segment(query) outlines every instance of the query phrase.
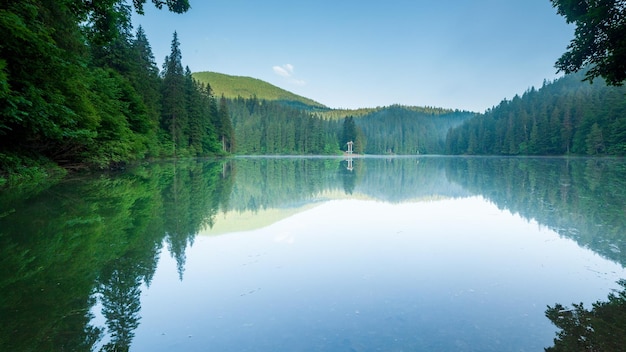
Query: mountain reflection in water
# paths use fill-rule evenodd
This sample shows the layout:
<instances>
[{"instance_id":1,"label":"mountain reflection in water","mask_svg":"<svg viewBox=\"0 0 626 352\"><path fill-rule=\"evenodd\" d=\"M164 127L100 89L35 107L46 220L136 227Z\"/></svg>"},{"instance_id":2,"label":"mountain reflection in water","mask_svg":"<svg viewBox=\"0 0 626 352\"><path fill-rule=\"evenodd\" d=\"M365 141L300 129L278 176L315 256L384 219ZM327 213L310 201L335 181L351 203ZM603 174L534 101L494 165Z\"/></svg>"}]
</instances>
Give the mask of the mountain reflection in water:
<instances>
[{"instance_id":1,"label":"mountain reflection in water","mask_svg":"<svg viewBox=\"0 0 626 352\"><path fill-rule=\"evenodd\" d=\"M548 304L603 300L624 274L626 164L621 160L603 159L422 157L418 158L354 158L351 171L341 158L243 158L144 165L124 173L65 181L42 190L9 190L0 197L0 286L0 350L194 350L357 350L426 348L444 350L505 350L540 349L550 344L556 329L543 315ZM549 282L563 282L573 285L559 288Z\"/></svg>"}]
</instances>

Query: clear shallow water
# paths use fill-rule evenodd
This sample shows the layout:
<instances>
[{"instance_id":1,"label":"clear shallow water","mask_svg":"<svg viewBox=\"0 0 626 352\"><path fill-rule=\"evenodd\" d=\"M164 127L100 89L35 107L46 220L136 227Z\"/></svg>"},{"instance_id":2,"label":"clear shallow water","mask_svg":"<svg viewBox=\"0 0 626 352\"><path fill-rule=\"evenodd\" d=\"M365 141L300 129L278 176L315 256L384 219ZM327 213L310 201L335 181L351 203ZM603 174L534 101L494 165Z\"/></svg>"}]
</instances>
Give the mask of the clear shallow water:
<instances>
[{"instance_id":1,"label":"clear shallow water","mask_svg":"<svg viewBox=\"0 0 626 352\"><path fill-rule=\"evenodd\" d=\"M545 316L547 305L602 301L625 275L622 249L624 245L624 164L620 161L553 159L374 158L354 160L352 172L341 159L272 159L254 158L180 165L155 165L121 175L71 182L4 205L1 230L3 245L2 317L1 345L20 350L65 346L79 351L129 347L133 351L540 351L551 345L557 330Z\"/></svg>"}]
</instances>

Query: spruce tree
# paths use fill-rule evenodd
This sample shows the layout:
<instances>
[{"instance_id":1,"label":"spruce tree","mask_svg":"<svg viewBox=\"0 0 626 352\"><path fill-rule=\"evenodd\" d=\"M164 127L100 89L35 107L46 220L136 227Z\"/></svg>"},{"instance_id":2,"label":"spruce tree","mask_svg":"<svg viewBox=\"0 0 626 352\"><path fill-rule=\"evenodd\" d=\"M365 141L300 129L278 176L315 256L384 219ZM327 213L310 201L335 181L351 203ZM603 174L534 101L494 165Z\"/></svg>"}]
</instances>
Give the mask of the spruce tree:
<instances>
[{"instance_id":1,"label":"spruce tree","mask_svg":"<svg viewBox=\"0 0 626 352\"><path fill-rule=\"evenodd\" d=\"M159 71L154 58L151 47L143 29L140 25L137 29L134 41L132 42L131 61L135 61L134 70L130 78L133 87L142 98L146 111L146 119L140 129L154 145L156 141L156 131L157 131L161 107L161 80L159 76Z\"/></svg>"},{"instance_id":2,"label":"spruce tree","mask_svg":"<svg viewBox=\"0 0 626 352\"><path fill-rule=\"evenodd\" d=\"M171 54L165 58L164 62L162 75L163 79L162 92L162 106L161 125L169 134L169 140L172 145L172 153L175 157L180 149L186 147L185 141L188 119L186 106L185 89L185 80L182 62L182 55L178 38L177 32L174 32L171 47Z\"/></svg>"},{"instance_id":3,"label":"spruce tree","mask_svg":"<svg viewBox=\"0 0 626 352\"><path fill-rule=\"evenodd\" d=\"M218 122L219 120L218 131L219 137L222 144L223 152L232 152L234 145L234 133L229 113L226 99L222 93L219 105L218 114Z\"/></svg>"}]
</instances>

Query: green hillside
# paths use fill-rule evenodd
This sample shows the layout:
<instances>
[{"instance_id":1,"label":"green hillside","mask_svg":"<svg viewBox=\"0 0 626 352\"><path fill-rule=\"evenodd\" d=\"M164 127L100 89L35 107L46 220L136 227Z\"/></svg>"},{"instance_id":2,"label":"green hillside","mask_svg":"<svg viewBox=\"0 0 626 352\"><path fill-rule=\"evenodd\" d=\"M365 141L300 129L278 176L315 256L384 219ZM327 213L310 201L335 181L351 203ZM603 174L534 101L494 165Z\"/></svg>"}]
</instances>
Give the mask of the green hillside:
<instances>
[{"instance_id":1,"label":"green hillside","mask_svg":"<svg viewBox=\"0 0 626 352\"><path fill-rule=\"evenodd\" d=\"M255 95L260 100L279 101L295 107L309 109L317 109L315 108L327 109L327 107L315 101L292 93L261 80L249 77L237 76L228 75L214 72L198 72L191 74L195 79L201 82L210 84L217 97L223 95L227 98L236 98L240 96L244 98L248 98Z\"/></svg>"},{"instance_id":2,"label":"green hillside","mask_svg":"<svg viewBox=\"0 0 626 352\"><path fill-rule=\"evenodd\" d=\"M606 85L602 79L598 78L591 84L583 81L586 71L581 72L564 76L552 82L546 82L540 89L530 88L522 96L517 95L511 100L504 100L497 106L453 129L447 135L447 154L511 155L626 155L626 86L615 87Z\"/></svg>"}]
</instances>

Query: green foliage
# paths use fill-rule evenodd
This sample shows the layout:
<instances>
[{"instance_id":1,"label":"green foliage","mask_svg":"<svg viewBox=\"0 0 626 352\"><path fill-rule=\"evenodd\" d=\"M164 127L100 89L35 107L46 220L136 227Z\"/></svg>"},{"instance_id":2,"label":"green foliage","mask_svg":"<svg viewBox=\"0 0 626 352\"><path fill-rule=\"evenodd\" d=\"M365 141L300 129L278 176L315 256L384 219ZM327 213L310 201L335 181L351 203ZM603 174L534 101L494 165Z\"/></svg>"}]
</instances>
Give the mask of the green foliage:
<instances>
[{"instance_id":1,"label":"green foliage","mask_svg":"<svg viewBox=\"0 0 626 352\"><path fill-rule=\"evenodd\" d=\"M341 146L345 146L347 143L351 142L356 143L357 137L357 129L356 125L354 121L354 117L350 116L344 118L343 123L342 133L340 143Z\"/></svg>"},{"instance_id":2,"label":"green foliage","mask_svg":"<svg viewBox=\"0 0 626 352\"><path fill-rule=\"evenodd\" d=\"M265 101L252 96L248 99L238 98L230 101L230 107L237 144L237 154L336 154L342 150L346 150L346 143L351 140L355 143L354 148L355 153L382 154L394 153L396 154L443 153L446 131L474 115L470 112L426 107L412 107L396 105L382 108L341 111L339 115L317 112L313 113L288 107L279 102ZM338 117L351 111L358 114L354 116L348 115L339 121Z\"/></svg>"},{"instance_id":3,"label":"green foliage","mask_svg":"<svg viewBox=\"0 0 626 352\"><path fill-rule=\"evenodd\" d=\"M564 155L568 154L589 155L625 155L624 151L626 131L626 88L608 86L599 81L592 85L581 81L583 72L563 77L551 83L546 83L538 90L531 88L521 96L516 96L511 100L504 100L497 106L453 129L448 133L446 144L446 152L450 154L531 155Z\"/></svg>"},{"instance_id":4,"label":"green foliage","mask_svg":"<svg viewBox=\"0 0 626 352\"><path fill-rule=\"evenodd\" d=\"M248 77L234 76L212 72L195 72L192 76L199 81L206 84L210 82L212 88L215 94L219 96L223 95L229 99L235 99L239 97L247 97L256 96L259 100L278 101L294 108L307 110L316 109L322 109L326 108L324 105L307 98L302 97L272 85L264 81L257 79Z\"/></svg>"},{"instance_id":5,"label":"green foliage","mask_svg":"<svg viewBox=\"0 0 626 352\"><path fill-rule=\"evenodd\" d=\"M597 77L603 77L609 85L622 85L626 78L626 7L623 1L613 0L587 1L559 0L551 0L552 4L556 7L559 14L565 17L567 23L576 24L575 37L570 43L567 50L556 63L556 67L561 71L567 73L576 72L591 65L585 76L585 80L591 81Z\"/></svg>"},{"instance_id":6,"label":"green foliage","mask_svg":"<svg viewBox=\"0 0 626 352\"><path fill-rule=\"evenodd\" d=\"M4 71L8 88L3 95L7 108L2 109L1 123L2 129L12 131L4 136L0 142L0 149L4 151L25 149L51 157L65 158L66 150L77 151L90 142L94 135L93 130L97 124L97 117L91 104L85 84L90 73L85 69L84 49L80 46L81 34L74 21L72 10L65 3L39 2L31 1L15 2L11 1L2 11L0 18L0 34L4 40L0 48L0 56L6 63Z\"/></svg>"},{"instance_id":7,"label":"green foliage","mask_svg":"<svg viewBox=\"0 0 626 352\"><path fill-rule=\"evenodd\" d=\"M591 310L585 309L582 303L572 305L572 308L567 308L557 303L553 307L547 306L546 315L554 325L560 329L554 341L554 346L544 349L548 352L573 351L622 351L626 343L626 279L618 282L623 288L620 292L611 293L606 302L598 301L592 304Z\"/></svg>"},{"instance_id":8,"label":"green foliage","mask_svg":"<svg viewBox=\"0 0 626 352\"><path fill-rule=\"evenodd\" d=\"M162 74L163 79L162 92L162 111L161 124L162 128L169 132L174 148L171 153L175 156L186 147L186 137L188 133L188 116L185 86L185 80L182 62L182 55L180 49L180 45L176 32L174 32L171 47L171 54L165 58Z\"/></svg>"},{"instance_id":9,"label":"green foliage","mask_svg":"<svg viewBox=\"0 0 626 352\"><path fill-rule=\"evenodd\" d=\"M39 157L34 158L24 155L8 153L7 154L0 152L0 187L0 191L4 186L11 187L12 193L16 188L29 186L34 188L56 181L66 175L66 170L62 169L55 164L45 158Z\"/></svg>"},{"instance_id":10,"label":"green foliage","mask_svg":"<svg viewBox=\"0 0 626 352\"><path fill-rule=\"evenodd\" d=\"M218 109L210 86L194 79L188 67L184 70L182 64L182 55L176 31L172 41L171 53L165 60L162 74L163 82L161 87L162 107L160 124L162 129L168 132L168 137L162 139L162 143L170 145L171 149L165 151L165 155L180 156L207 156L231 152L235 143L230 126L230 116L227 109ZM220 142L224 147L219 147ZM166 134L161 134L162 138Z\"/></svg>"},{"instance_id":11,"label":"green foliage","mask_svg":"<svg viewBox=\"0 0 626 352\"><path fill-rule=\"evenodd\" d=\"M165 5L167 5L168 9L173 12L178 13L183 13L189 10L190 5L188 0L151 0L157 8L160 9ZM136 9L139 14L143 14L143 6L147 0L133 0L133 3Z\"/></svg>"},{"instance_id":12,"label":"green foliage","mask_svg":"<svg viewBox=\"0 0 626 352\"><path fill-rule=\"evenodd\" d=\"M406 155L425 154L443 154L445 149L445 138L447 131L473 116L471 112L429 108L409 107L395 105L386 108L380 109L355 120L357 126L361 129L366 142L364 152L370 154L402 154Z\"/></svg>"},{"instance_id":13,"label":"green foliage","mask_svg":"<svg viewBox=\"0 0 626 352\"><path fill-rule=\"evenodd\" d=\"M340 125L335 121L324 120L315 115L305 111L291 108L277 102L259 100L254 96L248 99L238 98L234 100L228 100L228 109L232 117L232 125L237 143L235 151L239 154L335 154L339 150L337 133Z\"/></svg>"},{"instance_id":14,"label":"green foliage","mask_svg":"<svg viewBox=\"0 0 626 352\"><path fill-rule=\"evenodd\" d=\"M0 47L0 154L15 156L31 166L0 165L0 173L5 181L12 173L38 169L29 164L34 160L49 160L68 169L91 167L118 167L128 162L152 156L206 156L220 153L209 97L204 86L186 79L182 67L182 55L176 33L172 42L172 53L168 58L161 78L143 29L139 28L133 39L130 22L131 7L117 0L97 1L26 1L5 1L0 7L0 35L3 39ZM188 1L154 1L158 9L165 5L174 12L185 12L189 7ZM145 1L136 0L133 4L140 12ZM228 124L223 116L221 124ZM170 134L160 133L163 128Z\"/></svg>"},{"instance_id":15,"label":"green foliage","mask_svg":"<svg viewBox=\"0 0 626 352\"><path fill-rule=\"evenodd\" d=\"M106 331L111 341L104 341L103 350L128 350L139 322L141 285L150 285L163 244L167 243L177 262L183 260L186 246L200 229L211 224L232 184L231 176L221 162L164 164L133 169L121 175L100 175L94 178L66 180L41 191L22 193L17 197L12 193L0 193L0 315L3 323L0 327L0 351L94 351ZM99 300L107 326L93 326L93 310Z\"/></svg>"},{"instance_id":16,"label":"green foliage","mask_svg":"<svg viewBox=\"0 0 626 352\"><path fill-rule=\"evenodd\" d=\"M356 118L364 116L384 109L384 107L379 107L375 108L371 108L349 109L331 109L319 111L315 112L324 119L335 120L341 120L347 117L351 116Z\"/></svg>"}]
</instances>

